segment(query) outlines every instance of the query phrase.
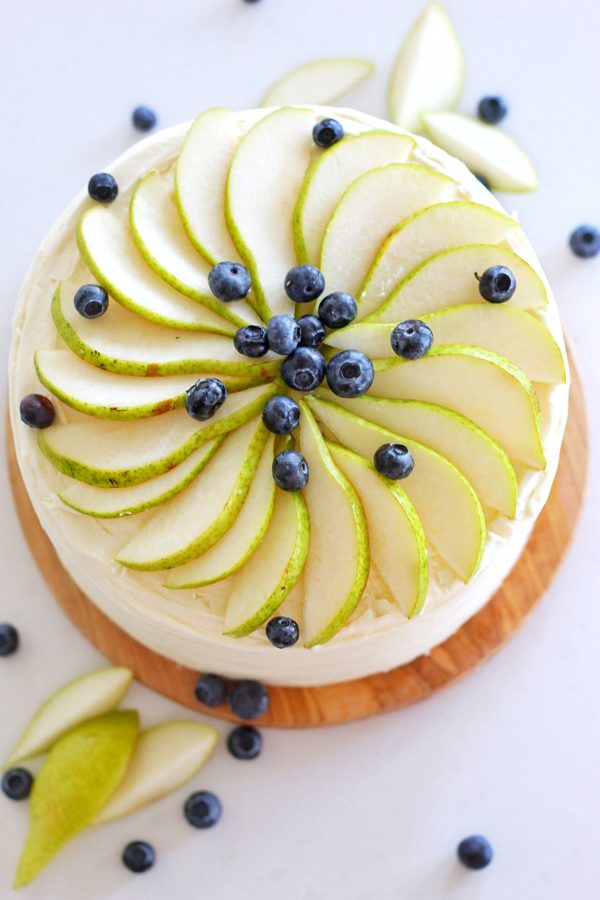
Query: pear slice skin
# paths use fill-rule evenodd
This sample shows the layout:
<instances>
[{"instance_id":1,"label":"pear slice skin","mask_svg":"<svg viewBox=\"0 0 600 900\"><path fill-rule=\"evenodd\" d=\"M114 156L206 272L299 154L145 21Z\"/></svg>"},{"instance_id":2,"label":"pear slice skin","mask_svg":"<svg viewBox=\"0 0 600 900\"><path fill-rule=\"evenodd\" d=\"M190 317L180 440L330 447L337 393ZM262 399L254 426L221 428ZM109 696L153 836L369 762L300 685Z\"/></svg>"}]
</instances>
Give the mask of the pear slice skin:
<instances>
[{"instance_id":1,"label":"pear slice skin","mask_svg":"<svg viewBox=\"0 0 600 900\"><path fill-rule=\"evenodd\" d=\"M369 77L374 70L373 64L367 60L358 58L327 58L313 61L302 65L288 72L272 86L263 98L260 105L264 107L308 104L315 105L328 105Z\"/></svg>"},{"instance_id":2,"label":"pear slice skin","mask_svg":"<svg viewBox=\"0 0 600 900\"><path fill-rule=\"evenodd\" d=\"M200 771L215 749L218 739L218 733L216 729L206 724L189 720L174 720L156 726L140 733L125 774L107 804L100 812L92 824L96 825L115 820L155 801L184 785Z\"/></svg>"},{"instance_id":3,"label":"pear slice skin","mask_svg":"<svg viewBox=\"0 0 600 900\"><path fill-rule=\"evenodd\" d=\"M139 724L137 712L129 710L110 712L81 723L63 735L51 750L36 778L30 796L30 827L25 846L18 864L14 887L22 887L34 880L61 848L72 838L93 822L116 789L125 774L138 736Z\"/></svg>"},{"instance_id":4,"label":"pear slice skin","mask_svg":"<svg viewBox=\"0 0 600 900\"><path fill-rule=\"evenodd\" d=\"M68 683L48 698L41 706L25 730L4 764L4 768L8 768L47 751L64 734L75 726L89 718L96 717L113 709L120 704L130 687L134 673L126 667L108 667L87 674Z\"/></svg>"}]
</instances>

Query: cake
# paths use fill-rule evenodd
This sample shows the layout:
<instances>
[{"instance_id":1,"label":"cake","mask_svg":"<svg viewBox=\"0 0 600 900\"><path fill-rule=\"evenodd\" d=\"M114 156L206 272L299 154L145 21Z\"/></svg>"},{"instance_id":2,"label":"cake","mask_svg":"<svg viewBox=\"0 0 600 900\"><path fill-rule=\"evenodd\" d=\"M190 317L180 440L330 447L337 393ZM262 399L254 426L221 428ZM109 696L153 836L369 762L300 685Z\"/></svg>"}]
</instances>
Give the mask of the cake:
<instances>
[{"instance_id":1,"label":"cake","mask_svg":"<svg viewBox=\"0 0 600 900\"><path fill-rule=\"evenodd\" d=\"M568 411L568 366L557 308L543 271L518 222L464 165L426 140L373 117L346 109L292 107L236 113L217 109L143 140L110 165L119 196L101 204L82 191L54 225L33 262L18 299L10 363L10 408L17 458L33 507L67 571L93 603L135 639L158 653L194 669L288 685L315 685L344 681L391 669L432 650L486 604L515 564L548 497L555 476ZM252 325L254 335L276 315L312 313L319 303L292 303L283 286L289 271L309 264L323 272L326 293L343 292L357 299L358 316L348 326L329 330L319 350L329 376L310 391L290 391L282 375L283 355L246 356L236 350L238 330ZM252 288L246 297L228 303L214 295L207 282L213 266L224 260L250 275ZM288 435L276 434L262 423L266 401L288 392L300 404L300 425ZM308 467L308 482L300 490L283 490L273 481L273 459L295 448ZM194 419L185 406L188 388L211 377L227 399L205 420ZM20 422L20 402L31 393L49 397L57 416L49 428L33 429ZM434 343L414 359L398 353L397 325L423 321ZM110 297L105 315L81 316L72 301L80 286L100 284ZM300 640L282 653L269 642L264 626L277 614L299 624ZM372 366L370 389L346 390L338 378L357 374L338 355L350 351ZM388 443L403 449L410 463L398 480L373 460ZM342 126L343 137L324 150L313 139L313 127L327 118ZM504 297L485 296L484 276L499 265L511 284Z\"/></svg>"}]
</instances>

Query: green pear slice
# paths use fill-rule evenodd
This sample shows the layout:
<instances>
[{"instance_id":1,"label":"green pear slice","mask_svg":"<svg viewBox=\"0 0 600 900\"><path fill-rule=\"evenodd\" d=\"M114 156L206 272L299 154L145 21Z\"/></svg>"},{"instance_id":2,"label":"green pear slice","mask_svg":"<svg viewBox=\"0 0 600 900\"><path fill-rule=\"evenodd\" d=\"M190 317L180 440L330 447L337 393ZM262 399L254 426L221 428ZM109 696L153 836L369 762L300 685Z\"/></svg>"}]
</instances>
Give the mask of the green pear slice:
<instances>
[{"instance_id":1,"label":"green pear slice","mask_svg":"<svg viewBox=\"0 0 600 900\"><path fill-rule=\"evenodd\" d=\"M200 771L216 747L218 736L216 729L206 724L188 720L176 720L161 724L142 732L139 736L125 774L109 801L94 821L94 825L102 824L124 816L163 797L185 784Z\"/></svg>"},{"instance_id":2,"label":"green pear slice","mask_svg":"<svg viewBox=\"0 0 600 900\"><path fill-rule=\"evenodd\" d=\"M428 137L440 147L459 159L473 171L484 176L490 183L492 190L523 192L534 190L538 185L538 177L532 161L516 142L496 126L486 124L476 119L451 112L431 112L423 116L424 129Z\"/></svg>"},{"instance_id":3,"label":"green pear slice","mask_svg":"<svg viewBox=\"0 0 600 900\"><path fill-rule=\"evenodd\" d=\"M216 544L195 560L172 571L166 583L169 588L189 588L198 587L222 580L234 573L249 559L260 544L271 520L275 498L275 485L272 475L273 452L274 438L270 436L265 445L244 505L231 528Z\"/></svg>"},{"instance_id":4,"label":"green pear slice","mask_svg":"<svg viewBox=\"0 0 600 900\"><path fill-rule=\"evenodd\" d=\"M450 178L423 166L404 164L389 164L369 171L355 180L343 195L327 226L323 241L320 267L330 289L346 291L353 296L357 295L378 252L390 232L398 223L418 210L437 202L453 199L454 184Z\"/></svg>"},{"instance_id":5,"label":"green pear slice","mask_svg":"<svg viewBox=\"0 0 600 900\"><path fill-rule=\"evenodd\" d=\"M198 557L215 544L233 525L243 506L269 434L261 421L253 420L229 435L205 468L184 491L161 506L131 540L118 553L116 561L131 569L150 571L173 568Z\"/></svg>"},{"instance_id":6,"label":"green pear slice","mask_svg":"<svg viewBox=\"0 0 600 900\"><path fill-rule=\"evenodd\" d=\"M305 502L301 494L277 491L273 516L263 541L244 567L233 579L224 620L224 632L233 637L242 637L249 634L266 621L279 607L297 583L302 573L309 547L310 522Z\"/></svg>"},{"instance_id":7,"label":"green pear slice","mask_svg":"<svg viewBox=\"0 0 600 900\"><path fill-rule=\"evenodd\" d=\"M368 459L372 459L377 449L388 441L408 445L415 462L414 470L402 483L402 487L415 508L428 541L457 576L467 583L479 567L486 540L486 528L483 510L474 489L462 473L446 458L428 447L366 420L334 403L311 397L308 402L323 425L347 448Z\"/></svg>"},{"instance_id":8,"label":"green pear slice","mask_svg":"<svg viewBox=\"0 0 600 900\"><path fill-rule=\"evenodd\" d=\"M311 524L310 545L304 571L304 645L310 647L327 642L341 629L354 611L362 596L367 582L370 564L368 528L364 511L356 490L333 460L307 402L303 400L300 430L301 451L309 464L309 479L304 491Z\"/></svg>"},{"instance_id":9,"label":"green pear slice","mask_svg":"<svg viewBox=\"0 0 600 900\"><path fill-rule=\"evenodd\" d=\"M294 213L294 238L297 258L302 263L309 263L316 266L320 264L322 242L327 225L343 194L357 178L374 168L394 163L402 163L407 159L414 147L414 140L408 136L380 130L375 130L348 137L337 143L315 161L306 174Z\"/></svg>"},{"instance_id":10,"label":"green pear slice","mask_svg":"<svg viewBox=\"0 0 600 900\"><path fill-rule=\"evenodd\" d=\"M109 209L97 204L83 215L77 229L77 243L81 256L97 280L113 298L138 316L161 325L185 330L206 331L233 336L236 329L234 324L201 304L187 297L169 285L146 264L132 237L125 212L116 208Z\"/></svg>"},{"instance_id":11,"label":"green pear slice","mask_svg":"<svg viewBox=\"0 0 600 900\"><path fill-rule=\"evenodd\" d=\"M451 409L472 420L498 442L511 459L536 469L546 468L540 433L541 422L538 398L531 383L521 370L497 354L474 347L458 345L433 347L425 357L414 361L396 360L380 360L375 363L375 376L372 388L373 396L418 400L434 403Z\"/></svg>"},{"instance_id":12,"label":"green pear slice","mask_svg":"<svg viewBox=\"0 0 600 900\"><path fill-rule=\"evenodd\" d=\"M239 427L260 414L266 402L276 391L276 386L270 385L231 395L211 419L201 423L193 419L184 410L177 410L156 418L117 422L95 421L60 424L39 432L38 444L42 452L59 471L81 482L102 487L125 487L142 483L168 472L184 460L198 447Z\"/></svg>"},{"instance_id":13,"label":"green pear slice","mask_svg":"<svg viewBox=\"0 0 600 900\"><path fill-rule=\"evenodd\" d=\"M138 734L138 714L134 711L115 711L80 723L61 737L51 750L34 782L30 797L30 825L26 843L19 861L14 884L15 889L24 886L34 880L61 848L94 820L108 801L126 772Z\"/></svg>"},{"instance_id":14,"label":"green pear slice","mask_svg":"<svg viewBox=\"0 0 600 900\"><path fill-rule=\"evenodd\" d=\"M266 322L273 315L290 312L293 308L283 288L286 273L296 264L292 225L294 208L315 147L311 134L316 113L302 108L282 108L268 115L251 128L241 141L231 163L226 190L226 218L229 230L240 255L251 273L258 311Z\"/></svg>"},{"instance_id":15,"label":"green pear slice","mask_svg":"<svg viewBox=\"0 0 600 900\"><path fill-rule=\"evenodd\" d=\"M302 65L288 72L272 86L263 98L260 105L264 107L300 105L302 104L329 105L356 86L372 74L374 67L370 61L358 58L328 58L313 61Z\"/></svg>"},{"instance_id":16,"label":"green pear slice","mask_svg":"<svg viewBox=\"0 0 600 900\"><path fill-rule=\"evenodd\" d=\"M133 677L132 671L124 667L108 667L87 674L72 681L50 696L38 710L5 762L3 767L8 768L47 751L61 736L84 720L98 716L115 708L122 700L130 687Z\"/></svg>"},{"instance_id":17,"label":"green pear slice","mask_svg":"<svg viewBox=\"0 0 600 900\"><path fill-rule=\"evenodd\" d=\"M427 260L402 281L385 302L368 316L369 321L396 323L411 318L418 318L443 308L468 303L488 303L480 295L476 274L480 276L490 266L501 265L508 267L515 275L517 286L514 295L508 302L510 306L525 309L536 309L545 307L548 302L547 292L541 279L532 267L505 245L477 245L460 246L443 251Z\"/></svg>"},{"instance_id":18,"label":"green pear slice","mask_svg":"<svg viewBox=\"0 0 600 900\"><path fill-rule=\"evenodd\" d=\"M461 200L431 206L416 213L398 226L385 241L373 264L361 289L359 299L362 316L366 315L378 307L403 279L429 258L445 250L474 243L497 244L520 229L519 224L512 218L487 206Z\"/></svg>"},{"instance_id":19,"label":"green pear slice","mask_svg":"<svg viewBox=\"0 0 600 900\"><path fill-rule=\"evenodd\" d=\"M391 596L408 618L416 616L422 609L427 595L428 579L428 566L426 541L422 526L414 507L399 484L379 475L372 462L339 445L328 443L328 448L334 461L356 489L364 509L368 526L371 561L386 584Z\"/></svg>"},{"instance_id":20,"label":"green pear slice","mask_svg":"<svg viewBox=\"0 0 600 900\"><path fill-rule=\"evenodd\" d=\"M192 244L211 266L221 261L237 260L237 254L227 228L224 212L225 189L230 164L240 139L239 129L234 115L227 109L215 108L205 111L197 117L186 136L177 162L175 180L175 197L182 223Z\"/></svg>"},{"instance_id":21,"label":"green pear slice","mask_svg":"<svg viewBox=\"0 0 600 900\"><path fill-rule=\"evenodd\" d=\"M462 90L465 74L465 64L459 40L448 16L441 4L432 2L415 23L404 41L394 66L390 80L388 97L390 119L410 131L422 131L422 113L431 110L447 110L456 106Z\"/></svg>"}]
</instances>

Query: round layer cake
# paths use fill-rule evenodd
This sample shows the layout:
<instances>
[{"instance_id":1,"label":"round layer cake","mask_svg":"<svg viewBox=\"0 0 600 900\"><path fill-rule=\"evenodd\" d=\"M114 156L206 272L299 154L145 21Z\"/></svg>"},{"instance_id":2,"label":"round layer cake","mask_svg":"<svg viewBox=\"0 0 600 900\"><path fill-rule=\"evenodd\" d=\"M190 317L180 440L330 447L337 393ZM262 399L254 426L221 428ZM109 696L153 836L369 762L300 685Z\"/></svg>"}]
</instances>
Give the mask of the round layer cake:
<instances>
[{"instance_id":1,"label":"round layer cake","mask_svg":"<svg viewBox=\"0 0 600 900\"><path fill-rule=\"evenodd\" d=\"M425 140L377 119L349 110L295 107L237 113L215 109L140 142L109 167L120 189L112 203L95 202L83 191L61 216L44 242L23 285L15 318L10 370L10 408L18 461L34 508L69 574L93 602L138 641L170 659L200 670L288 685L315 685L354 679L408 662L446 639L487 602L518 559L553 485L567 416L568 370L558 311L536 256L517 222L463 165ZM319 267L327 294L344 291L356 299L358 313L351 324L327 331L324 342L308 354L329 376L310 391L291 390L281 354L240 355L233 338L247 324L259 328L276 315L318 313L318 302L292 303L284 288L287 273L298 264ZM209 289L208 272L220 261L232 261L250 272L252 288L244 299L226 303ZM187 413L187 389L211 376L225 386L228 397L211 417L199 420ZM373 364L372 385L349 391L332 375L334 356L354 350ZM262 411L272 395L291 395L300 406L299 426L288 435L275 434L263 424ZM308 483L297 491L281 490L272 477L273 458L285 450L297 450L308 464ZM411 319L426 322L434 345L412 360L390 338L397 325ZM19 421L19 403L30 392L50 397L57 413L53 425L38 432ZM398 480L374 466L375 453L388 443L405 447L415 467ZM495 266L504 266L517 288L506 302L488 302L480 289L482 275ZM110 296L104 315L83 317L72 302L79 287L100 284ZM298 622L301 640L282 651L268 642L265 625L276 614ZM325 149L316 145L312 128L328 116L342 124L344 137ZM353 378L354 353L341 368Z\"/></svg>"}]
</instances>

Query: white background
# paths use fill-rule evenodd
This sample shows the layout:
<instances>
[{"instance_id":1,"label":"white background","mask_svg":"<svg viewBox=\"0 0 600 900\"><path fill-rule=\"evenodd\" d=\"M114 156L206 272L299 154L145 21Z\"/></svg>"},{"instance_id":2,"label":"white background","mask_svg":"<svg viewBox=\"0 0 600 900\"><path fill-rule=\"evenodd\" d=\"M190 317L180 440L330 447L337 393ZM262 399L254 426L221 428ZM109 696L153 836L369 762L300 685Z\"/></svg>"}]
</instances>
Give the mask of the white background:
<instances>
[{"instance_id":1,"label":"white background","mask_svg":"<svg viewBox=\"0 0 600 900\"><path fill-rule=\"evenodd\" d=\"M509 646L473 676L420 706L356 725L302 732L267 731L263 756L247 764L230 758L223 744L192 787L213 789L222 799L225 813L218 827L203 833L188 827L179 810L190 786L135 815L77 838L23 896L42 900L202 899L403 900L592 900L600 895L600 740L598 542L600 479L592 466L588 501L573 549L547 597ZM313 57L362 54L378 63L377 76L350 100L370 112L385 114L385 80L400 38L421 7L421 0L265 0L249 6L240 0L108 0L94 4L80 0L0 0L0 86L1 352L7 355L11 309L21 280L41 238L76 190L137 138L129 123L130 110L141 101L156 107L163 126L190 118L207 106L251 107L282 72ZM587 0L575 4L553 0L447 0L467 56L468 78L462 108L470 112L483 92L502 92L512 107L505 127L527 147L540 170L541 189L533 195L505 200L516 205L553 284L584 375L592 420L592 437L598 437L600 260L577 261L565 246L570 229L587 219L600 225L600 118L598 112L600 5ZM0 756L4 755L41 699L67 680L98 665L102 659L61 614L32 562L13 510L5 474L0 482L2 519L0 620L14 621L22 633L22 651L0 662ZM10 880L26 830L26 808L0 796L0 897L10 897ZM473 831L489 835L497 854L493 865L482 873L465 871L455 861L456 842ZM122 846L139 837L153 842L159 856L154 870L134 877L119 863ZM130 696L146 724L182 714L183 710L136 685Z\"/></svg>"}]
</instances>

